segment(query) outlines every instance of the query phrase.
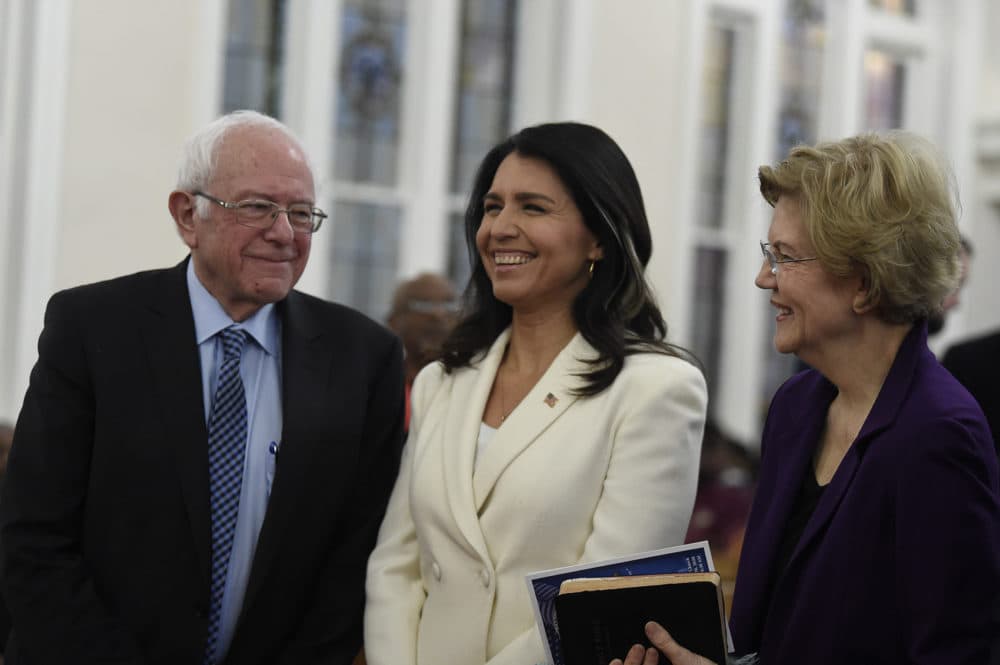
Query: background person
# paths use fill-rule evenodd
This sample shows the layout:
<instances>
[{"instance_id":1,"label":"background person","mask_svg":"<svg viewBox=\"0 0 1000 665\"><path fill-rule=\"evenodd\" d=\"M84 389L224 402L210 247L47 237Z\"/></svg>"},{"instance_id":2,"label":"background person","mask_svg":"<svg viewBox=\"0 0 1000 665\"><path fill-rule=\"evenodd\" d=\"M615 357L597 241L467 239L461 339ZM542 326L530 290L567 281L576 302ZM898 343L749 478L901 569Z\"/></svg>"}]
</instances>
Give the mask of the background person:
<instances>
[{"instance_id":1,"label":"background person","mask_svg":"<svg viewBox=\"0 0 1000 665\"><path fill-rule=\"evenodd\" d=\"M405 355L404 359L406 394L406 413L405 424L408 429L410 416L410 392L414 379L420 370L439 356L442 344L456 321L458 306L457 295L450 281L444 277L433 273L423 273L399 284L393 296L392 307L387 318L387 324L402 340Z\"/></svg>"},{"instance_id":2,"label":"background person","mask_svg":"<svg viewBox=\"0 0 1000 665\"><path fill-rule=\"evenodd\" d=\"M57 293L48 304L38 357L17 425L0 510L4 554L3 589L15 625L7 649L8 665L62 665L66 663L205 664L349 663L360 647L364 570L398 465L403 416L402 353L396 336L356 312L291 290L307 264L312 236L325 215L316 208L313 177L302 148L283 124L255 112L236 112L211 123L188 142L169 209L191 256L173 268L145 272Z\"/></svg>"},{"instance_id":3,"label":"background person","mask_svg":"<svg viewBox=\"0 0 1000 665\"><path fill-rule=\"evenodd\" d=\"M12 446L14 429L11 423L5 421L0 423L0 483L5 475L11 446Z\"/></svg>"},{"instance_id":4,"label":"background person","mask_svg":"<svg viewBox=\"0 0 1000 665\"><path fill-rule=\"evenodd\" d=\"M1000 457L1000 383L997 378L997 369L1000 365L1000 330L995 330L971 339L964 340L948 348L943 355L942 363L969 392L977 400L985 415L991 430L996 452ZM971 245L963 239L964 258L966 267L963 275L967 272L972 253Z\"/></svg>"},{"instance_id":5,"label":"background person","mask_svg":"<svg viewBox=\"0 0 1000 665\"><path fill-rule=\"evenodd\" d=\"M936 360L926 344L926 319L957 285L959 244L950 178L931 145L912 134L897 132L794 148L780 165L760 167L761 193L775 209L756 286L770 291L776 316L775 348L796 355L813 368L791 378L775 393L763 433L759 482L743 545L730 617L737 654L758 653L762 664L807 663L814 665L854 663L978 665L1000 661L1000 484L996 458L985 419L972 397ZM635 647L624 662L638 665L645 655Z\"/></svg>"},{"instance_id":6,"label":"background person","mask_svg":"<svg viewBox=\"0 0 1000 665\"><path fill-rule=\"evenodd\" d=\"M997 372L1000 367L1000 329L981 336L961 342L949 348L943 356L942 364L970 393L982 408L990 428L996 453L1000 456L1000 379Z\"/></svg>"},{"instance_id":7,"label":"background person","mask_svg":"<svg viewBox=\"0 0 1000 665\"><path fill-rule=\"evenodd\" d=\"M365 642L369 665L532 664L545 661L524 578L528 572L682 543L692 508L707 397L703 375L664 340L667 330L645 281L644 270L651 253L650 235L639 187L630 163L610 137L594 127L570 122L527 128L490 150L478 171L466 215L466 238L474 257L467 312L445 344L443 359L420 372L413 389L413 418L401 472L369 566Z\"/></svg>"}]
</instances>

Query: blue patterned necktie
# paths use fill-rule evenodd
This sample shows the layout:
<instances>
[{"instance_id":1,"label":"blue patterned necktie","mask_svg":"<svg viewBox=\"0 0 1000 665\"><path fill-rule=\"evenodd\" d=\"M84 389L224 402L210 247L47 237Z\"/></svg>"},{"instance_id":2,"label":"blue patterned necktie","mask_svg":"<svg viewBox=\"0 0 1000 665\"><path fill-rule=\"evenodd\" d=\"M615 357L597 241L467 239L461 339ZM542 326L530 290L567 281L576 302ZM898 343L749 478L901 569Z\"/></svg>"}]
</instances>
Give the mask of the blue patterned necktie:
<instances>
[{"instance_id":1,"label":"blue patterned necktie","mask_svg":"<svg viewBox=\"0 0 1000 665\"><path fill-rule=\"evenodd\" d=\"M244 388L240 374L240 360L248 334L244 331L231 326L221 332L224 355L218 376L208 428L208 440L211 512L211 600L204 665L216 663L216 653L220 632L223 596L238 512L247 437L247 412Z\"/></svg>"}]
</instances>

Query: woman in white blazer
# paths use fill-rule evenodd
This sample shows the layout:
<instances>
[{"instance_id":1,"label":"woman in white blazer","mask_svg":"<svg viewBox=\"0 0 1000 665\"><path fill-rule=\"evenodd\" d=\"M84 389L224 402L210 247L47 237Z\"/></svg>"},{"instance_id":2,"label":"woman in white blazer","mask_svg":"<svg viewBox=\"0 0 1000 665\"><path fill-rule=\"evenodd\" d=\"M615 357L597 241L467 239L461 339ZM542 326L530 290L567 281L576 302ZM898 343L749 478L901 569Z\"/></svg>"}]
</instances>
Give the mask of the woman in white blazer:
<instances>
[{"instance_id":1,"label":"woman in white blazer","mask_svg":"<svg viewBox=\"0 0 1000 665\"><path fill-rule=\"evenodd\" d=\"M611 138L593 126L558 122L525 129L492 149L480 167L466 214L466 234L473 265L463 318L444 346L442 358L419 373L413 388L411 427L400 472L368 569L365 640L368 665L532 665L546 660L535 625L524 575L531 572L682 543L693 506L707 398L703 376L680 350L666 342L666 326L643 277L652 246L640 189L628 160Z\"/></svg>"}]
</instances>

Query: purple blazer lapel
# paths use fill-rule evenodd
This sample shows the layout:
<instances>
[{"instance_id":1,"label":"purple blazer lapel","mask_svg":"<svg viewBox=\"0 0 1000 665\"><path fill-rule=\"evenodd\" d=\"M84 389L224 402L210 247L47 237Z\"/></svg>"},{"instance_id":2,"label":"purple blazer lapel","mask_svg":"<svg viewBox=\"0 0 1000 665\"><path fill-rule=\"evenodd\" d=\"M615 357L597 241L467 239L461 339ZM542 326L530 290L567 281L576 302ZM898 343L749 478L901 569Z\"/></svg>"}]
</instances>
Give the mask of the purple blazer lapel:
<instances>
[{"instance_id":1,"label":"purple blazer lapel","mask_svg":"<svg viewBox=\"0 0 1000 665\"><path fill-rule=\"evenodd\" d=\"M915 372L924 354L928 354L925 327L918 324L907 336L899 349L876 400L857 438L845 455L803 532L786 568L787 574L777 578L773 560L790 512L805 474L812 472L811 461L823 429L829 404L836 395L836 388L818 373L812 373L813 388L790 381L786 397L779 405L783 414L794 413L799 407L804 417L795 420L794 428L783 428L780 433L764 432L771 440L767 444L782 451L789 461L781 465L768 517L762 524L762 536L766 541L755 540L755 550L759 552L757 570L769 570L764 587L758 591L761 603L755 608L760 618L755 622L755 631L763 631L762 619L767 613L767 588L773 588L773 596L781 596L789 585L798 589L799 583L797 570L807 561L810 552L830 524L855 478L869 447L877 444L879 435L894 422L905 400ZM781 630L784 619L772 616L774 629ZM754 643L758 645L761 632L754 632Z\"/></svg>"},{"instance_id":2,"label":"purple blazer lapel","mask_svg":"<svg viewBox=\"0 0 1000 665\"><path fill-rule=\"evenodd\" d=\"M739 582L734 596L731 625L735 644L739 653L757 650L778 572L773 569L776 552L805 473L812 472L811 460L825 421L826 410L836 393L835 388L815 371L808 371L789 379L776 394L763 434L762 471L747 528L737 578Z\"/></svg>"},{"instance_id":3,"label":"purple blazer lapel","mask_svg":"<svg viewBox=\"0 0 1000 665\"><path fill-rule=\"evenodd\" d=\"M922 352L926 352L926 328L918 323L904 339L892 364L876 400L857 437L845 455L809 521L789 562L790 569L802 554L824 530L833 517L845 494L853 481L864 454L880 433L893 424L905 399Z\"/></svg>"},{"instance_id":4,"label":"purple blazer lapel","mask_svg":"<svg viewBox=\"0 0 1000 665\"><path fill-rule=\"evenodd\" d=\"M908 388L913 382L913 376L923 353L930 353L926 347L926 326L918 324L914 326L905 338L898 351L874 404L857 437L844 457L807 525L789 563L790 568L824 529L832 518L851 484L864 454L880 433L892 425L907 395ZM825 417L828 402L821 411Z\"/></svg>"}]
</instances>

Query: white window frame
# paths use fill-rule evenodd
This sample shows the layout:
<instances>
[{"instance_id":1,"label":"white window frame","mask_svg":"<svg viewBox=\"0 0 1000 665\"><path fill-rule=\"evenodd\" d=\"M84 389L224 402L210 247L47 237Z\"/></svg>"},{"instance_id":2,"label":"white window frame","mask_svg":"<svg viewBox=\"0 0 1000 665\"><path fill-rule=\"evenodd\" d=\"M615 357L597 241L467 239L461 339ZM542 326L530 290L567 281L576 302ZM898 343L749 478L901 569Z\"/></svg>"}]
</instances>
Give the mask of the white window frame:
<instances>
[{"instance_id":1,"label":"white window frame","mask_svg":"<svg viewBox=\"0 0 1000 665\"><path fill-rule=\"evenodd\" d=\"M405 70L401 91L400 141L397 184L390 186L338 182L332 178L336 149L329 119L335 114L336 78L328 73L339 71L341 0L289 0L286 30L308 35L308 39L286 41L286 61L282 103L284 119L310 148L317 185L317 199L329 212L337 202L395 206L401 210L400 241L397 256L397 281L428 271L447 274L451 214L465 210L465 196L450 192L450 180L455 109L455 71L459 57L462 2L458 0L408 0ZM515 101L512 119L513 128L551 116L558 101L556 95L536 96L531 92L553 88L558 73L555 63L537 68L535 56L553 50L551 35L556 34L562 0L542 3L522 0L518 17L519 32L515 60ZM321 297L330 297L330 269L335 241L335 223L326 225L314 238L309 265L298 287Z\"/></svg>"},{"instance_id":2,"label":"white window frame","mask_svg":"<svg viewBox=\"0 0 1000 665\"><path fill-rule=\"evenodd\" d=\"M746 35L741 69L734 73L734 105L743 125L732 132L729 144L743 148L728 156L724 230L698 228L694 222L699 158L697 140L691 139L682 146L682 154L691 165L678 217L689 221L686 242L691 258L699 246L719 246L728 252L723 338L721 346L719 385L715 386L713 416L724 430L754 447L759 440L762 410L771 396L762 394L766 359L760 351L766 346L767 295L750 284L762 263L755 243L765 235L772 211L760 198L755 175L758 165L774 162L780 82L780 28L785 8L784 0L715 0L698 3L690 14L691 76L682 93L691 99L684 115L687 137L697 137L701 123L700 80L709 23L734 21ZM827 0L822 92L817 132L819 140L844 137L863 131L864 93L863 57L867 48L876 48L907 58L907 78L903 109L903 126L926 136L939 145L952 160L960 191L972 192L975 169L975 138L968 127L952 121L974 115L979 53L977 22L985 15L982 0L952 4L944 0L920 0L916 18L893 15L869 7L866 0ZM685 285L687 303L674 310L677 321L688 321L692 300L689 266L681 266L685 274L676 283Z\"/></svg>"}]
</instances>

